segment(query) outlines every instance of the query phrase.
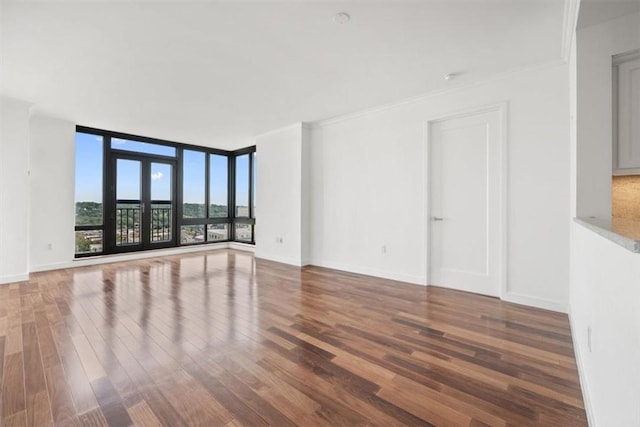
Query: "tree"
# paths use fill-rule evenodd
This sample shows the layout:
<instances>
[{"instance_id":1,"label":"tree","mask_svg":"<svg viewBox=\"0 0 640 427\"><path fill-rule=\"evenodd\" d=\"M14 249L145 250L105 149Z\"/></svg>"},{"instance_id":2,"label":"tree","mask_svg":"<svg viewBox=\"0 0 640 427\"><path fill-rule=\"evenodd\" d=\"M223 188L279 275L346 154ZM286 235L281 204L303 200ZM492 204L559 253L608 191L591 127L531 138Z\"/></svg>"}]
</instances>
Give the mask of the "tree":
<instances>
[{"instance_id":1,"label":"tree","mask_svg":"<svg viewBox=\"0 0 640 427\"><path fill-rule=\"evenodd\" d=\"M87 239L85 237L83 233L76 233L76 253L90 252L90 246L91 242Z\"/></svg>"}]
</instances>

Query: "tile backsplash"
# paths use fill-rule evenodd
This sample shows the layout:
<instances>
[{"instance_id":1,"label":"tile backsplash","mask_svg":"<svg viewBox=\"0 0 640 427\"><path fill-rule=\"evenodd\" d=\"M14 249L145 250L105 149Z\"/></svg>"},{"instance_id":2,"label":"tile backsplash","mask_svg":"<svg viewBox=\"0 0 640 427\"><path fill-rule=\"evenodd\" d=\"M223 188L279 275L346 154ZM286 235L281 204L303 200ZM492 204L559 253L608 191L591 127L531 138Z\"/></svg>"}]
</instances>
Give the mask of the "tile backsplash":
<instances>
[{"instance_id":1,"label":"tile backsplash","mask_svg":"<svg viewBox=\"0 0 640 427\"><path fill-rule=\"evenodd\" d=\"M626 176L613 176L612 203L612 216L615 218L623 218L640 220L640 175L630 175Z\"/></svg>"}]
</instances>

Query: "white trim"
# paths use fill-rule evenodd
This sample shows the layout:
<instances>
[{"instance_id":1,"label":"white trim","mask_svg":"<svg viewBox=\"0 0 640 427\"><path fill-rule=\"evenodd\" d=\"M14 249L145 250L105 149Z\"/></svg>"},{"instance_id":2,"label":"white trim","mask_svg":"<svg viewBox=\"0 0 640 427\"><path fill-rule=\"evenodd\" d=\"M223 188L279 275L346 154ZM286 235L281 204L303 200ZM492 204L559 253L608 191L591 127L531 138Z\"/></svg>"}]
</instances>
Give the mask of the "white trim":
<instances>
[{"instance_id":1,"label":"white trim","mask_svg":"<svg viewBox=\"0 0 640 427\"><path fill-rule=\"evenodd\" d=\"M423 193L424 197L423 214L423 223L426 223L423 242L424 248L423 260L425 262L424 277L423 285L428 286L431 275L430 256L431 227L430 214L431 209L430 192L431 181L430 176L430 148L429 139L430 127L429 120L425 120L423 123L423 142L422 146L423 152L423 165L422 169L423 177Z\"/></svg>"},{"instance_id":2,"label":"white trim","mask_svg":"<svg viewBox=\"0 0 640 427\"><path fill-rule=\"evenodd\" d=\"M256 259L262 259L289 265L300 267L304 264L298 259L288 257L284 257L269 255L260 254L255 256Z\"/></svg>"},{"instance_id":3,"label":"white trim","mask_svg":"<svg viewBox=\"0 0 640 427\"><path fill-rule=\"evenodd\" d=\"M454 93L458 91L465 91L475 87L481 86L514 77L520 74L565 65L565 61L559 59L549 61L510 70L476 81L436 90L400 100L346 114L335 116L309 123L310 128L315 129L325 126L357 118L371 114L378 113L408 105L421 102L425 102L437 96L450 93Z\"/></svg>"},{"instance_id":4,"label":"white trim","mask_svg":"<svg viewBox=\"0 0 640 427\"><path fill-rule=\"evenodd\" d=\"M228 242L222 242L220 243L213 243L202 245L188 246L175 248L159 249L122 254L114 254L81 258L77 258L67 262L56 263L31 266L30 272L39 272L67 268L71 268L125 261L128 261L158 257L184 254L189 253L225 249L230 247Z\"/></svg>"},{"instance_id":5,"label":"white trim","mask_svg":"<svg viewBox=\"0 0 640 427\"><path fill-rule=\"evenodd\" d=\"M254 253L255 251L255 245L237 242L229 242L227 248L231 249Z\"/></svg>"},{"instance_id":6,"label":"white trim","mask_svg":"<svg viewBox=\"0 0 640 427\"><path fill-rule=\"evenodd\" d=\"M638 59L640 59L640 49L639 49L619 54L613 55L612 59L612 63L614 67L626 62Z\"/></svg>"},{"instance_id":7,"label":"white trim","mask_svg":"<svg viewBox=\"0 0 640 427\"><path fill-rule=\"evenodd\" d=\"M421 276L416 276L398 273L390 271L379 270L370 268L323 260L313 260L310 265L327 268L348 272L392 280L424 286L425 284L425 278Z\"/></svg>"},{"instance_id":8,"label":"white trim","mask_svg":"<svg viewBox=\"0 0 640 427\"><path fill-rule=\"evenodd\" d=\"M500 112L500 109L506 108L509 102L505 100L503 101L494 103L454 110L438 114L431 117L425 121L427 124L445 121L452 119L461 118L477 114L496 111Z\"/></svg>"},{"instance_id":9,"label":"white trim","mask_svg":"<svg viewBox=\"0 0 640 427\"><path fill-rule=\"evenodd\" d=\"M441 121L463 117L481 113L498 112L498 128L500 132L499 139L499 158L500 168L498 180L500 189L499 194L498 208L500 216L499 221L499 250L498 257L500 265L498 276L499 296L502 297L508 294L507 274L508 270L508 220L508 139L508 101L501 102L449 112L428 119L423 123L424 134L423 153L424 157L423 174L425 202L424 207L424 218L426 222L424 240L426 260L425 258L424 284L428 286L430 278L430 243L431 239L430 202L430 129L433 124Z\"/></svg>"},{"instance_id":10,"label":"white trim","mask_svg":"<svg viewBox=\"0 0 640 427\"><path fill-rule=\"evenodd\" d=\"M73 268L79 266L73 260L68 262L63 262L44 264L34 265L30 267L30 273L63 269L68 268Z\"/></svg>"},{"instance_id":11,"label":"white trim","mask_svg":"<svg viewBox=\"0 0 640 427\"><path fill-rule=\"evenodd\" d=\"M568 62L571 54L571 48L577 25L580 4L580 0L565 0L564 9L562 34L561 49L561 57L564 62Z\"/></svg>"},{"instance_id":12,"label":"white trim","mask_svg":"<svg viewBox=\"0 0 640 427\"><path fill-rule=\"evenodd\" d=\"M29 279L29 275L28 273L26 274L8 275L4 276L0 276L0 284L7 284L11 283L28 281Z\"/></svg>"},{"instance_id":13,"label":"white trim","mask_svg":"<svg viewBox=\"0 0 640 427\"><path fill-rule=\"evenodd\" d=\"M500 279L502 286L502 295L508 294L508 264L509 260L508 251L509 246L508 241L508 206L509 182L508 178L509 174L508 162L509 114L509 106L508 101L504 101L500 104L500 108L498 113L500 122L499 126L502 134L500 149L501 177L500 178L501 195L499 203L500 205L499 209L502 217L500 222L501 244L500 252L499 256L502 261L502 267L500 273Z\"/></svg>"},{"instance_id":14,"label":"white trim","mask_svg":"<svg viewBox=\"0 0 640 427\"><path fill-rule=\"evenodd\" d=\"M230 249L254 253L255 249L254 245L235 242L221 242L201 245L185 246L174 248L159 249L121 254L100 255L96 256L81 258L77 258L67 262L34 265L30 267L30 272L40 272L67 268L71 268L125 261L131 261L135 260L166 256L178 255L197 252L201 252L225 249Z\"/></svg>"},{"instance_id":15,"label":"white trim","mask_svg":"<svg viewBox=\"0 0 640 427\"><path fill-rule=\"evenodd\" d=\"M587 417L589 427L595 427L596 425L595 417L592 404L591 403L591 395L589 389L582 358L582 352L580 349L580 342L577 338L574 328L575 323L573 320L572 311L570 305L568 307L568 314L573 345L576 362L585 410Z\"/></svg>"},{"instance_id":16,"label":"white trim","mask_svg":"<svg viewBox=\"0 0 640 427\"><path fill-rule=\"evenodd\" d=\"M549 310L563 313L567 313L567 305L557 301L531 296L529 296L509 291L500 298L504 301L519 304Z\"/></svg>"}]
</instances>

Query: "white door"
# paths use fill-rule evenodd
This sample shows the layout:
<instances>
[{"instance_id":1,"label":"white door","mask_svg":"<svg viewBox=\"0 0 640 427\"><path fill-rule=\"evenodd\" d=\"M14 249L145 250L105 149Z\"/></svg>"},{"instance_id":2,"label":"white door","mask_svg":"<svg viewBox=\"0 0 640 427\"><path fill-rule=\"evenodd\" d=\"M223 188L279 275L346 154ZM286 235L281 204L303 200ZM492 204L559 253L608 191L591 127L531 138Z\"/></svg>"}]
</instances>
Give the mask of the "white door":
<instances>
[{"instance_id":1,"label":"white door","mask_svg":"<svg viewBox=\"0 0 640 427\"><path fill-rule=\"evenodd\" d=\"M493 296L500 296L502 256L502 224L501 199L502 195L501 132L499 111L495 110L432 122L429 127L429 180L430 222L429 226L430 242L430 284Z\"/></svg>"}]
</instances>

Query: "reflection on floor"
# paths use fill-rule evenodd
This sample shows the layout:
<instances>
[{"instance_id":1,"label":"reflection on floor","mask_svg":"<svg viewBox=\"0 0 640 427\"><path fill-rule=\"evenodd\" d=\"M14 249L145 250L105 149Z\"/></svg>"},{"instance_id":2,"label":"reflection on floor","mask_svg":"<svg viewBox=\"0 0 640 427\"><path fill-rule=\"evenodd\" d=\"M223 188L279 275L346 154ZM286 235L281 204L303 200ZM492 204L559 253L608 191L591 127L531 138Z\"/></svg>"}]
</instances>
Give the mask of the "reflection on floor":
<instances>
[{"instance_id":1,"label":"reflection on floor","mask_svg":"<svg viewBox=\"0 0 640 427\"><path fill-rule=\"evenodd\" d=\"M33 274L29 282L0 286L0 346L2 390L1 417L5 425L154 425L261 426L450 425L471 426L586 425L567 316L502 302L496 299L432 287L423 287L314 267L302 269L259 260L244 252L219 250Z\"/></svg>"}]
</instances>

